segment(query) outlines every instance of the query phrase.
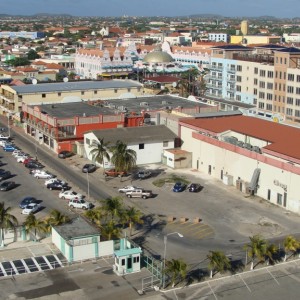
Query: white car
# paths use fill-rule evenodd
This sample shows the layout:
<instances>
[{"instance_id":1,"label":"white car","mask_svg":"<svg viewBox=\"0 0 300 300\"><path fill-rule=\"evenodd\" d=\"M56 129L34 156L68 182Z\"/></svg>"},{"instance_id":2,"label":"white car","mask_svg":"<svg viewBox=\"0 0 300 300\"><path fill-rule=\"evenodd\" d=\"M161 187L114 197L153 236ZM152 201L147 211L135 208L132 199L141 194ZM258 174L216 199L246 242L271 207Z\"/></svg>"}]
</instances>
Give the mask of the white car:
<instances>
[{"instance_id":1,"label":"white car","mask_svg":"<svg viewBox=\"0 0 300 300\"><path fill-rule=\"evenodd\" d=\"M9 139L11 137L7 136L6 136L2 134L0 134L0 139Z\"/></svg>"},{"instance_id":2,"label":"white car","mask_svg":"<svg viewBox=\"0 0 300 300\"><path fill-rule=\"evenodd\" d=\"M21 156L16 156L17 162L22 163L28 158L29 158L29 155L23 155Z\"/></svg>"},{"instance_id":3,"label":"white car","mask_svg":"<svg viewBox=\"0 0 300 300\"><path fill-rule=\"evenodd\" d=\"M20 155L23 154L23 151L18 149L16 149L12 152L12 156L14 156L15 157Z\"/></svg>"},{"instance_id":4,"label":"white car","mask_svg":"<svg viewBox=\"0 0 300 300\"><path fill-rule=\"evenodd\" d=\"M40 209L40 205L37 203L32 203L28 204L22 211L22 214L29 215L30 213L34 213L38 211Z\"/></svg>"},{"instance_id":5,"label":"white car","mask_svg":"<svg viewBox=\"0 0 300 300\"><path fill-rule=\"evenodd\" d=\"M54 175L51 174L45 171L40 171L42 172L36 172L33 174L33 178L34 177L38 179L49 179L54 178Z\"/></svg>"},{"instance_id":6,"label":"white car","mask_svg":"<svg viewBox=\"0 0 300 300\"><path fill-rule=\"evenodd\" d=\"M118 192L123 193L129 192L137 189L141 189L141 188L133 186L126 186L118 189Z\"/></svg>"},{"instance_id":7,"label":"white car","mask_svg":"<svg viewBox=\"0 0 300 300\"><path fill-rule=\"evenodd\" d=\"M84 197L80 194L74 191L70 190L67 191L63 191L59 193L59 198L68 200L81 199Z\"/></svg>"},{"instance_id":8,"label":"white car","mask_svg":"<svg viewBox=\"0 0 300 300\"><path fill-rule=\"evenodd\" d=\"M45 181L45 185L48 186L46 185L51 184L55 182L59 182L66 183L66 182L56 178L51 178L46 180Z\"/></svg>"},{"instance_id":9,"label":"white car","mask_svg":"<svg viewBox=\"0 0 300 300\"><path fill-rule=\"evenodd\" d=\"M72 199L74 200L70 200L68 205L70 206L68 207L74 208L78 208L86 210L91 208L92 206L92 204L82 199Z\"/></svg>"}]
</instances>

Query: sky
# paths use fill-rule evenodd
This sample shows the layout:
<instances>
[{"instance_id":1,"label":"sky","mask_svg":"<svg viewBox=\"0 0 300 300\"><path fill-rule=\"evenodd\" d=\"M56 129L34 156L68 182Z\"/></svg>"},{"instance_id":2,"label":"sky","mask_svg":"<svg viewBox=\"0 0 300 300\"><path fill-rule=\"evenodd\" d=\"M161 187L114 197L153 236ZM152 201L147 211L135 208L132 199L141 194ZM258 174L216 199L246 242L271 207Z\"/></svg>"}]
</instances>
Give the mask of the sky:
<instances>
[{"instance_id":1,"label":"sky","mask_svg":"<svg viewBox=\"0 0 300 300\"><path fill-rule=\"evenodd\" d=\"M38 13L43 13L58 14L63 13L75 16L121 16L125 15L132 16L188 16L194 14L216 14L229 17L245 17L270 16L285 18L292 18L300 16L300 0L203 0L16 0L10 1L0 0L0 14L23 15L32 15Z\"/></svg>"}]
</instances>

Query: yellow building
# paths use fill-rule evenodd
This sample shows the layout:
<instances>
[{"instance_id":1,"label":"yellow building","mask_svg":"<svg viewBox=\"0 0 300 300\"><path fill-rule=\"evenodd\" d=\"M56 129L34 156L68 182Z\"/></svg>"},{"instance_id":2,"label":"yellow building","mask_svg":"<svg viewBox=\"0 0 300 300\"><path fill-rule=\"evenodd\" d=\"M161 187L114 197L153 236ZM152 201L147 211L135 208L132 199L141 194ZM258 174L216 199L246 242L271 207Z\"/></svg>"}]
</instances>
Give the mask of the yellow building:
<instances>
[{"instance_id":1,"label":"yellow building","mask_svg":"<svg viewBox=\"0 0 300 300\"><path fill-rule=\"evenodd\" d=\"M231 36L230 43L235 44L251 45L252 44L258 45L259 44L265 45L266 44L276 44L281 42L281 38L280 36L264 35L246 35L244 36Z\"/></svg>"},{"instance_id":2,"label":"yellow building","mask_svg":"<svg viewBox=\"0 0 300 300\"><path fill-rule=\"evenodd\" d=\"M241 32L243 36L248 35L248 22L247 20L243 20L241 23Z\"/></svg>"}]
</instances>

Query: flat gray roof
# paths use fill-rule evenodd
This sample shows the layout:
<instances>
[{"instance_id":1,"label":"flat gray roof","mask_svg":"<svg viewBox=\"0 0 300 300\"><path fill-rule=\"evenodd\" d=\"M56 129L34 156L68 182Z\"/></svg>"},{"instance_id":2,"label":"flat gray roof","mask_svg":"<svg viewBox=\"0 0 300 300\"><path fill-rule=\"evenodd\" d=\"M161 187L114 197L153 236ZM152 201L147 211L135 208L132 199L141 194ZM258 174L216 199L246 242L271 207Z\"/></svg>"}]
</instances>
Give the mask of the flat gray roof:
<instances>
[{"instance_id":1,"label":"flat gray roof","mask_svg":"<svg viewBox=\"0 0 300 300\"><path fill-rule=\"evenodd\" d=\"M64 224L59 226L54 226L54 229L59 233L61 237L63 237L65 241L68 241L77 238L89 236L94 235L100 235L100 229L98 229L91 225L81 217L76 217L78 218L74 219L69 223Z\"/></svg>"},{"instance_id":2,"label":"flat gray roof","mask_svg":"<svg viewBox=\"0 0 300 300\"><path fill-rule=\"evenodd\" d=\"M79 91L88 90L110 89L121 88L140 87L144 86L140 83L129 80L105 80L103 81L82 81L55 83L44 83L35 85L31 84L20 86L12 86L10 87L20 94L33 93L61 92L66 91L72 91L81 90Z\"/></svg>"},{"instance_id":3,"label":"flat gray roof","mask_svg":"<svg viewBox=\"0 0 300 300\"><path fill-rule=\"evenodd\" d=\"M167 95L162 95L160 96L154 96L125 99L100 100L97 105L88 105L86 101L76 102L59 103L49 104L32 105L30 107L39 106L41 111L48 114L50 116L58 118L72 118L76 116L82 116L85 114L86 117L95 116L100 114L105 115L112 115L128 112L126 113L135 112L138 116L142 111L158 111L165 110L166 107L173 108L181 107L185 108L206 107L210 107L210 105L185 99L185 98Z\"/></svg>"},{"instance_id":4,"label":"flat gray roof","mask_svg":"<svg viewBox=\"0 0 300 300\"><path fill-rule=\"evenodd\" d=\"M118 140L120 140L128 145L154 142L167 141L174 140L178 136L164 125L148 125L150 126L132 127L128 127L118 128L99 130L91 131L96 135L98 139L104 139L104 141L114 146Z\"/></svg>"}]
</instances>

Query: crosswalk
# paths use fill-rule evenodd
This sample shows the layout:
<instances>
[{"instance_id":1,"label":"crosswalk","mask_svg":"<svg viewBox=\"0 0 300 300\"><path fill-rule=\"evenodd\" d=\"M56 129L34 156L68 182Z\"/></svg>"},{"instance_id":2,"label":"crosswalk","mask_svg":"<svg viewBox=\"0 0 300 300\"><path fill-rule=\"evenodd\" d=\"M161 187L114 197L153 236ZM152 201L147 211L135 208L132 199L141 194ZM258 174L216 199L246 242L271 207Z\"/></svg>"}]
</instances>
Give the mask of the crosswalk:
<instances>
[{"instance_id":1,"label":"crosswalk","mask_svg":"<svg viewBox=\"0 0 300 300\"><path fill-rule=\"evenodd\" d=\"M27 273L31 273L40 271L44 271L59 268L64 267L62 260L56 255L47 255L43 256L33 257L22 259L17 259L17 260L1 262L0 265L0 278L8 276L19 275Z\"/></svg>"}]
</instances>

